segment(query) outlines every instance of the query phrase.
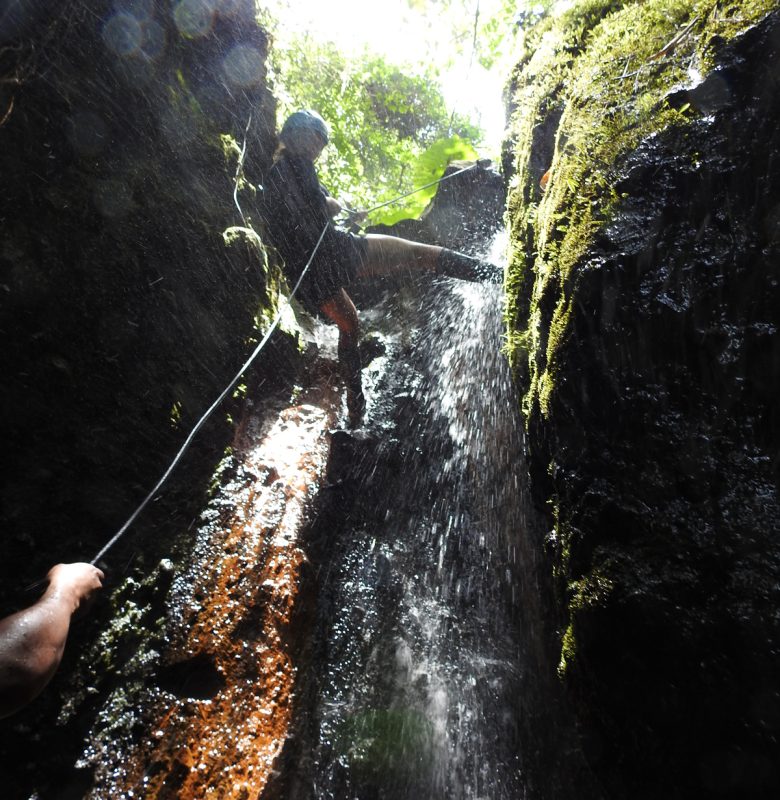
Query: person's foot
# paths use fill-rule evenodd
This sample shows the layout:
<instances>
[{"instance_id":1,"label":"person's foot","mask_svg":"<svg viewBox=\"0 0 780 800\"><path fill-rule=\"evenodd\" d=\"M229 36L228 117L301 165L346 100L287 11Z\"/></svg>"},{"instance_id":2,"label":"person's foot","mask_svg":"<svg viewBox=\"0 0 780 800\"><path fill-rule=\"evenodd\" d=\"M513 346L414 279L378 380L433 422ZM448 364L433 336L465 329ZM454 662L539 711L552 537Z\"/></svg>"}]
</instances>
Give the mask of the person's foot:
<instances>
[{"instance_id":1,"label":"person's foot","mask_svg":"<svg viewBox=\"0 0 780 800\"><path fill-rule=\"evenodd\" d=\"M436 270L437 274L473 282L479 282L499 284L503 282L503 270L498 266L487 261L468 256L462 253L444 248L440 253Z\"/></svg>"}]
</instances>

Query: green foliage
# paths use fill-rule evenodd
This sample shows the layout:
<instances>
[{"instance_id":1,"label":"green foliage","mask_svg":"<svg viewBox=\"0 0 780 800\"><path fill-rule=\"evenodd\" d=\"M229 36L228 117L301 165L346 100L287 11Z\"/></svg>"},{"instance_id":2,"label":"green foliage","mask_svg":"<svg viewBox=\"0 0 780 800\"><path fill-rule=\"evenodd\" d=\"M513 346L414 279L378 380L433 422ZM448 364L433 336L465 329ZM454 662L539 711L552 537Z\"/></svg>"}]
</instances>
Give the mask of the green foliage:
<instances>
[{"instance_id":1,"label":"green foliage","mask_svg":"<svg viewBox=\"0 0 780 800\"><path fill-rule=\"evenodd\" d=\"M448 164L455 161L474 160L479 156L471 143L457 135L434 143L415 160L412 172L412 183L415 188L424 187L409 197L392 205L371 213L371 223L391 225L403 219L419 217L436 192L438 187L434 182L442 177Z\"/></svg>"},{"instance_id":2,"label":"green foliage","mask_svg":"<svg viewBox=\"0 0 780 800\"><path fill-rule=\"evenodd\" d=\"M438 140L456 136L472 141L480 140L480 130L465 119L449 114L433 73L422 68L416 73L390 64L380 57L366 55L348 58L332 44L318 42L310 37L301 37L289 47L277 47L272 50L275 91L279 99L278 120L280 124L288 114L299 108L314 108L327 120L332 132L331 143L324 151L317 165L320 177L331 193L354 207L370 207L416 188L413 165L426 149ZM413 197L409 207L416 207L420 204Z\"/></svg>"},{"instance_id":3,"label":"green foliage","mask_svg":"<svg viewBox=\"0 0 780 800\"><path fill-rule=\"evenodd\" d=\"M554 0L501 0L500 5L482 20L477 32L477 57L480 64L486 69L502 68L506 72L506 60L514 49L516 36L538 24L541 19L549 14L554 4Z\"/></svg>"}]
</instances>

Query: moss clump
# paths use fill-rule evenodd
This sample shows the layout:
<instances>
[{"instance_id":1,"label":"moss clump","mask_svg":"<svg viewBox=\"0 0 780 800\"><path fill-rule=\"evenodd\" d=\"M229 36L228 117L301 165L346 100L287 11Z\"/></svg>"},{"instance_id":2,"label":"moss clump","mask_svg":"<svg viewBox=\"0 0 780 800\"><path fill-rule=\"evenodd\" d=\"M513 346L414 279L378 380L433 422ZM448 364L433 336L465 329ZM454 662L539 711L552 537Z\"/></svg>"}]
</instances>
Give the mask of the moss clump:
<instances>
[{"instance_id":1,"label":"moss clump","mask_svg":"<svg viewBox=\"0 0 780 800\"><path fill-rule=\"evenodd\" d=\"M586 578L576 581L572 581L569 585L570 598L569 602L570 622L562 637L560 659L558 667L558 673L560 677L565 677L568 666L575 661L576 649L575 621L580 614L592 608L597 608L605 603L612 595L614 588L614 580L607 575L610 565L604 563L597 572L591 573Z\"/></svg>"},{"instance_id":2,"label":"moss clump","mask_svg":"<svg viewBox=\"0 0 780 800\"><path fill-rule=\"evenodd\" d=\"M508 170L513 174L508 201L508 218L512 231L509 256L511 267L507 277L508 354L516 367L534 346L530 333L534 327L526 324L530 310L528 285L533 282L533 270L545 271L545 260L536 246L538 231L537 211L541 195L538 185L541 178L550 167L554 152L553 143L562 112L569 100L568 89L582 50L592 29L604 17L624 4L615 0L591 0L578 4L558 19L547 17L527 33L522 43L523 50L510 82L510 136L515 158ZM533 264L538 254L538 264Z\"/></svg>"}]
</instances>

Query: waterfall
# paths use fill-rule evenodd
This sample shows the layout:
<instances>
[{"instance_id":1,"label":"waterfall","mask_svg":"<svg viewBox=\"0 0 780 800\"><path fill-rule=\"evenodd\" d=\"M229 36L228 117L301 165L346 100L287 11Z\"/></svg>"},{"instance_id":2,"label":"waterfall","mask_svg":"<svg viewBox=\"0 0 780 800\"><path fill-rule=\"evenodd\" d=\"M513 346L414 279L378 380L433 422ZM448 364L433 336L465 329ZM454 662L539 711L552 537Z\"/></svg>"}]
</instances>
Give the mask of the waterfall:
<instances>
[{"instance_id":1,"label":"waterfall","mask_svg":"<svg viewBox=\"0 0 780 800\"><path fill-rule=\"evenodd\" d=\"M515 800L525 795L518 734L519 698L524 661L518 629L516 563L524 516L518 498L523 480L522 435L517 396L501 348L501 300L499 287L443 279L405 292L366 316L383 331L389 352L367 371L369 403L366 431L334 436L334 448L341 463L329 492L329 513L323 514L313 536L319 545L314 621L307 656L299 665L302 701L296 743L287 751L285 796L321 798L426 798Z\"/></svg>"},{"instance_id":2,"label":"waterfall","mask_svg":"<svg viewBox=\"0 0 780 800\"><path fill-rule=\"evenodd\" d=\"M361 304L364 326L383 338L387 351L364 370L368 407L363 429L339 430L341 392L334 378L335 329L314 325L313 334L323 347L310 349L308 387L296 389L294 402L248 410L236 432L234 451L224 461L219 485L202 514L193 549L174 574L172 563L126 599L117 616L123 631L137 629L121 620L155 620L155 632L137 644L121 681L105 700L75 769L92 772L93 798L196 795L219 789L231 797L261 796L265 800L407 800L492 800L593 798L575 731L555 683L555 623L548 567L543 562L544 531L528 500L520 404L502 347L502 300L500 287L418 275L384 285L384 301ZM116 631L83 657L83 675L99 657L116 658L125 639Z\"/></svg>"}]
</instances>

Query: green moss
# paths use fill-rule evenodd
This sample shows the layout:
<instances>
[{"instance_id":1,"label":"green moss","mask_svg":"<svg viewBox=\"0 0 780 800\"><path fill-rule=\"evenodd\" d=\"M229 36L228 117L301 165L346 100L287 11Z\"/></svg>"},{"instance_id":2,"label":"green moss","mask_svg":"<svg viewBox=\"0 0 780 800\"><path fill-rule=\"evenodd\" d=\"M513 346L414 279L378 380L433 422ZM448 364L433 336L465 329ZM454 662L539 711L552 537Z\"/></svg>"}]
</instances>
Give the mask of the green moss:
<instances>
[{"instance_id":1,"label":"green moss","mask_svg":"<svg viewBox=\"0 0 780 800\"><path fill-rule=\"evenodd\" d=\"M219 139L223 152L226 161L230 163L235 159L235 163L241 158L242 150L235 138L231 134L220 134Z\"/></svg>"},{"instance_id":2,"label":"green moss","mask_svg":"<svg viewBox=\"0 0 780 800\"><path fill-rule=\"evenodd\" d=\"M568 588L570 595L568 606L569 623L562 637L560 658L557 670L559 677L564 678L576 659L577 649L577 637L575 631L579 614L587 610L605 606L612 594L614 587L614 582L608 577L609 561L596 570L579 580L570 582Z\"/></svg>"},{"instance_id":3,"label":"green moss","mask_svg":"<svg viewBox=\"0 0 780 800\"><path fill-rule=\"evenodd\" d=\"M522 408L526 420L548 421L554 416L560 361L570 334L578 277L597 232L610 221L623 200L615 189L621 162L648 138L672 126L689 127L699 113L690 107L672 108L666 98L715 67L718 43L733 38L777 8L777 0L648 0L640 3L585 0L558 17L548 17L526 35L511 82L513 112L509 123L514 159L507 213L510 241L505 314L507 355L524 389ZM569 622L562 637L559 673L564 678L577 656L577 620L583 612L607 601L612 589L603 565L585 576L572 576L569 561L572 534L560 519L555 496L549 500L555 523L555 570ZM543 192L539 181L547 170L549 179Z\"/></svg>"},{"instance_id":4,"label":"green moss","mask_svg":"<svg viewBox=\"0 0 780 800\"><path fill-rule=\"evenodd\" d=\"M168 96L171 107L172 117L181 129L187 131L198 132L201 136L211 120L204 113L200 104L188 85L182 69L177 69L175 73L176 83L168 83ZM191 134L187 133L185 139Z\"/></svg>"},{"instance_id":5,"label":"green moss","mask_svg":"<svg viewBox=\"0 0 780 800\"><path fill-rule=\"evenodd\" d=\"M575 274L597 231L608 222L621 200L614 188L618 164L646 138L672 125L688 125L695 113L688 107L673 109L665 100L672 91L691 82L690 69L705 75L714 64L714 40L734 37L776 7L774 0L718 2L714 0L648 0L642 4L585 0L556 18L547 18L527 35L512 82L514 111L509 125L516 155L507 211L511 237L505 316L508 329L506 349L509 359L527 387L523 407L526 417L536 406L548 417L555 391L556 355L567 338ZM549 164L539 164L540 141L547 125L552 157ZM539 179L549 167L549 180L544 194L539 187ZM552 299L553 312L542 312L543 301ZM666 47L682 30L686 33L674 47Z\"/></svg>"},{"instance_id":6,"label":"green moss","mask_svg":"<svg viewBox=\"0 0 780 800\"><path fill-rule=\"evenodd\" d=\"M254 229L240 226L231 226L223 231L222 235L224 243L228 246L232 246L238 243L245 243L254 253L257 257L263 269L267 275L268 269L268 262L266 249L259 234Z\"/></svg>"},{"instance_id":7,"label":"green moss","mask_svg":"<svg viewBox=\"0 0 780 800\"><path fill-rule=\"evenodd\" d=\"M508 219L513 234L510 249L511 270L508 275L506 316L511 328L523 320L528 307L524 299L533 264L535 230L537 226L538 192L535 187L543 173L531 165L534 137L566 103L566 89L576 64L576 58L590 30L603 16L622 4L613 0L588 0L578 4L559 19L546 18L525 36L519 63L512 80L513 90L512 104L515 109L510 120L510 130L516 157L508 204ZM509 347L510 358L516 358Z\"/></svg>"},{"instance_id":8,"label":"green moss","mask_svg":"<svg viewBox=\"0 0 780 800\"><path fill-rule=\"evenodd\" d=\"M558 674L560 678L564 678L570 666L573 662L575 657L575 640L572 623L567 628L562 638L560 660L557 669Z\"/></svg>"},{"instance_id":9,"label":"green moss","mask_svg":"<svg viewBox=\"0 0 780 800\"><path fill-rule=\"evenodd\" d=\"M268 251L259 233L250 227L232 226L223 231L222 236L225 245L230 248L244 245L249 251L252 262L257 263L264 273L266 279L267 293L266 303L259 306L254 319L255 335L250 339L250 343L259 341L257 334L261 336L269 328L280 309L280 304L285 303L281 295L281 285L282 277L279 269L273 267L268 257ZM292 324L287 314L283 313L280 328L285 332L292 334L297 334L297 327L294 322L294 315Z\"/></svg>"},{"instance_id":10,"label":"green moss","mask_svg":"<svg viewBox=\"0 0 780 800\"><path fill-rule=\"evenodd\" d=\"M182 406L180 401L175 401L172 405L170 410L169 415L170 422L173 427L177 427L180 423L181 419Z\"/></svg>"},{"instance_id":11,"label":"green moss","mask_svg":"<svg viewBox=\"0 0 780 800\"><path fill-rule=\"evenodd\" d=\"M245 145L239 145L235 138L230 134L220 133L217 140L226 163L233 171L235 188L242 198L247 197L251 203L255 201L257 194L257 187L246 178L244 171L244 159L246 155Z\"/></svg>"},{"instance_id":12,"label":"green moss","mask_svg":"<svg viewBox=\"0 0 780 800\"><path fill-rule=\"evenodd\" d=\"M98 638L79 656L79 668L74 671L57 723L62 726L81 712L88 696L109 690L109 698L101 707L94 730L98 738L110 743L120 736L129 736L137 719L138 707L138 694L144 690L150 675L158 668L160 660L160 648L165 640L165 598L174 573L173 562L164 558L149 576L140 581L128 576L112 593L109 599L112 611ZM119 686L112 688L119 676Z\"/></svg>"}]
</instances>

